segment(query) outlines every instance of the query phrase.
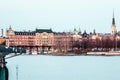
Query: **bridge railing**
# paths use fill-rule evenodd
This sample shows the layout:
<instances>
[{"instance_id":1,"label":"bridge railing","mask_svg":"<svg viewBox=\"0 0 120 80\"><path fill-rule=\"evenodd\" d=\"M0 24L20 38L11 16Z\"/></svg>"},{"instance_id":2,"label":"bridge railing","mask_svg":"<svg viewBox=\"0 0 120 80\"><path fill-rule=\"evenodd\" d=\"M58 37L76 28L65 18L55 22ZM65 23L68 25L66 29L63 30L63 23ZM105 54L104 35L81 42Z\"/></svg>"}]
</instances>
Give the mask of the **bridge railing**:
<instances>
[{"instance_id":1,"label":"bridge railing","mask_svg":"<svg viewBox=\"0 0 120 80\"><path fill-rule=\"evenodd\" d=\"M21 48L8 47L0 45L0 58L5 56L11 53L18 53L23 54L21 53L26 53L26 50Z\"/></svg>"},{"instance_id":2,"label":"bridge railing","mask_svg":"<svg viewBox=\"0 0 120 80\"><path fill-rule=\"evenodd\" d=\"M20 54L16 54L18 53L23 54L21 53L26 53L26 50L21 48L19 49L20 48L8 47L0 45L0 80L8 80L8 76L9 78L8 73L9 73L7 68L6 65L7 62L4 60L10 58L11 58ZM16 53L14 55L9 57L5 58L6 56L7 55L12 53Z\"/></svg>"}]
</instances>

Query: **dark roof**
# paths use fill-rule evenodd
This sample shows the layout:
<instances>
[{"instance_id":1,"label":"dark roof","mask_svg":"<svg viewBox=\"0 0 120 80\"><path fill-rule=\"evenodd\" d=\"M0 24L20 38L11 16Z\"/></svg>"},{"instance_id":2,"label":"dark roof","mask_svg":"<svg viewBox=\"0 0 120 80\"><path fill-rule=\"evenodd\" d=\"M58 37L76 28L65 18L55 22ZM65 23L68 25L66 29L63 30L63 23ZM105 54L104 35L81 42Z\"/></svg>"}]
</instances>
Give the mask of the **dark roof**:
<instances>
[{"instance_id":1,"label":"dark roof","mask_svg":"<svg viewBox=\"0 0 120 80\"><path fill-rule=\"evenodd\" d=\"M49 33L53 33L54 32L50 29L36 29L36 33L41 33L45 32Z\"/></svg>"},{"instance_id":2,"label":"dark roof","mask_svg":"<svg viewBox=\"0 0 120 80\"><path fill-rule=\"evenodd\" d=\"M15 33L14 31L15 35L35 35L35 32L19 32L15 31Z\"/></svg>"},{"instance_id":3,"label":"dark roof","mask_svg":"<svg viewBox=\"0 0 120 80\"><path fill-rule=\"evenodd\" d=\"M36 31L14 31L15 35L35 35L35 33L41 33L45 32L50 33L55 33L50 29L36 29Z\"/></svg>"},{"instance_id":4,"label":"dark roof","mask_svg":"<svg viewBox=\"0 0 120 80\"><path fill-rule=\"evenodd\" d=\"M82 37L86 37L89 36L86 31L86 29L82 35Z\"/></svg>"}]
</instances>

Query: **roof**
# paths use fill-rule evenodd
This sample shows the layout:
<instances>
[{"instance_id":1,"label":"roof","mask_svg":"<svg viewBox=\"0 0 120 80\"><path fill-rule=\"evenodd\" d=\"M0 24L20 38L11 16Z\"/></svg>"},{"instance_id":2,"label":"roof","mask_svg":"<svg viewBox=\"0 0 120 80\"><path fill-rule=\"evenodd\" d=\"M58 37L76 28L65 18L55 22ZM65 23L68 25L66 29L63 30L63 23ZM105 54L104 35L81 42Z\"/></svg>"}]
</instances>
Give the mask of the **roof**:
<instances>
[{"instance_id":1,"label":"roof","mask_svg":"<svg viewBox=\"0 0 120 80\"><path fill-rule=\"evenodd\" d=\"M45 32L50 33L55 33L50 29L36 29L36 31L14 31L15 35L35 35L35 33L41 33Z\"/></svg>"},{"instance_id":2,"label":"roof","mask_svg":"<svg viewBox=\"0 0 120 80\"><path fill-rule=\"evenodd\" d=\"M35 32L19 32L15 31L15 33L14 31L15 35L35 35Z\"/></svg>"},{"instance_id":3,"label":"roof","mask_svg":"<svg viewBox=\"0 0 120 80\"><path fill-rule=\"evenodd\" d=\"M53 33L54 32L50 29L36 29L36 33L41 33L45 32L49 33Z\"/></svg>"},{"instance_id":4,"label":"roof","mask_svg":"<svg viewBox=\"0 0 120 80\"><path fill-rule=\"evenodd\" d=\"M82 35L82 37L88 37L90 35L86 33L86 29Z\"/></svg>"}]
</instances>

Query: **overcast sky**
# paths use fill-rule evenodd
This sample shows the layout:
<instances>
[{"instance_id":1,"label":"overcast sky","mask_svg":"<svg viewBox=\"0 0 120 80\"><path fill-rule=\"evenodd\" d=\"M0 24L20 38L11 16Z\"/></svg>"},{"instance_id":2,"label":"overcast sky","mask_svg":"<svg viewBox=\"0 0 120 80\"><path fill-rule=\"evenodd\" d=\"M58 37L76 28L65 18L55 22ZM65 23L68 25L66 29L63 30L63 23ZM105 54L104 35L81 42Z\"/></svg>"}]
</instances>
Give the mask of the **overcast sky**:
<instances>
[{"instance_id":1,"label":"overcast sky","mask_svg":"<svg viewBox=\"0 0 120 80\"><path fill-rule=\"evenodd\" d=\"M117 30L120 31L120 0L0 0L0 28L6 29L10 27L8 26L11 25L13 29L19 31L26 30L35 30L36 28L43 29L47 29L52 28L53 31L71 31L75 28L79 29L80 26L82 33L85 29L88 33L93 31L93 29L96 29L96 32L102 32L100 33L110 32L112 20L113 13L113 9L114 7L115 14L115 18L116 22Z\"/></svg>"}]
</instances>

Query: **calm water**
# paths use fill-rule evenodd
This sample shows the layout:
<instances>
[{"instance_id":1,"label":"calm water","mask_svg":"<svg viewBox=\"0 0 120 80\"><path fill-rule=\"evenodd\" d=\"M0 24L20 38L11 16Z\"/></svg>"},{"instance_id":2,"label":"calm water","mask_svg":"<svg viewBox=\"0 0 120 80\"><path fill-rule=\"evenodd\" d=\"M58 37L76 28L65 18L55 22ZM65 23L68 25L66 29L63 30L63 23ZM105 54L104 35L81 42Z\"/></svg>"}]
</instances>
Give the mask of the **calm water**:
<instances>
[{"instance_id":1,"label":"calm water","mask_svg":"<svg viewBox=\"0 0 120 80\"><path fill-rule=\"evenodd\" d=\"M16 66L18 66L18 80L120 80L120 58L119 56L111 57L93 56L44 56L38 55L40 56L20 56L9 59L7 59L7 68L8 66L10 77L9 75L9 80L16 80Z\"/></svg>"}]
</instances>

